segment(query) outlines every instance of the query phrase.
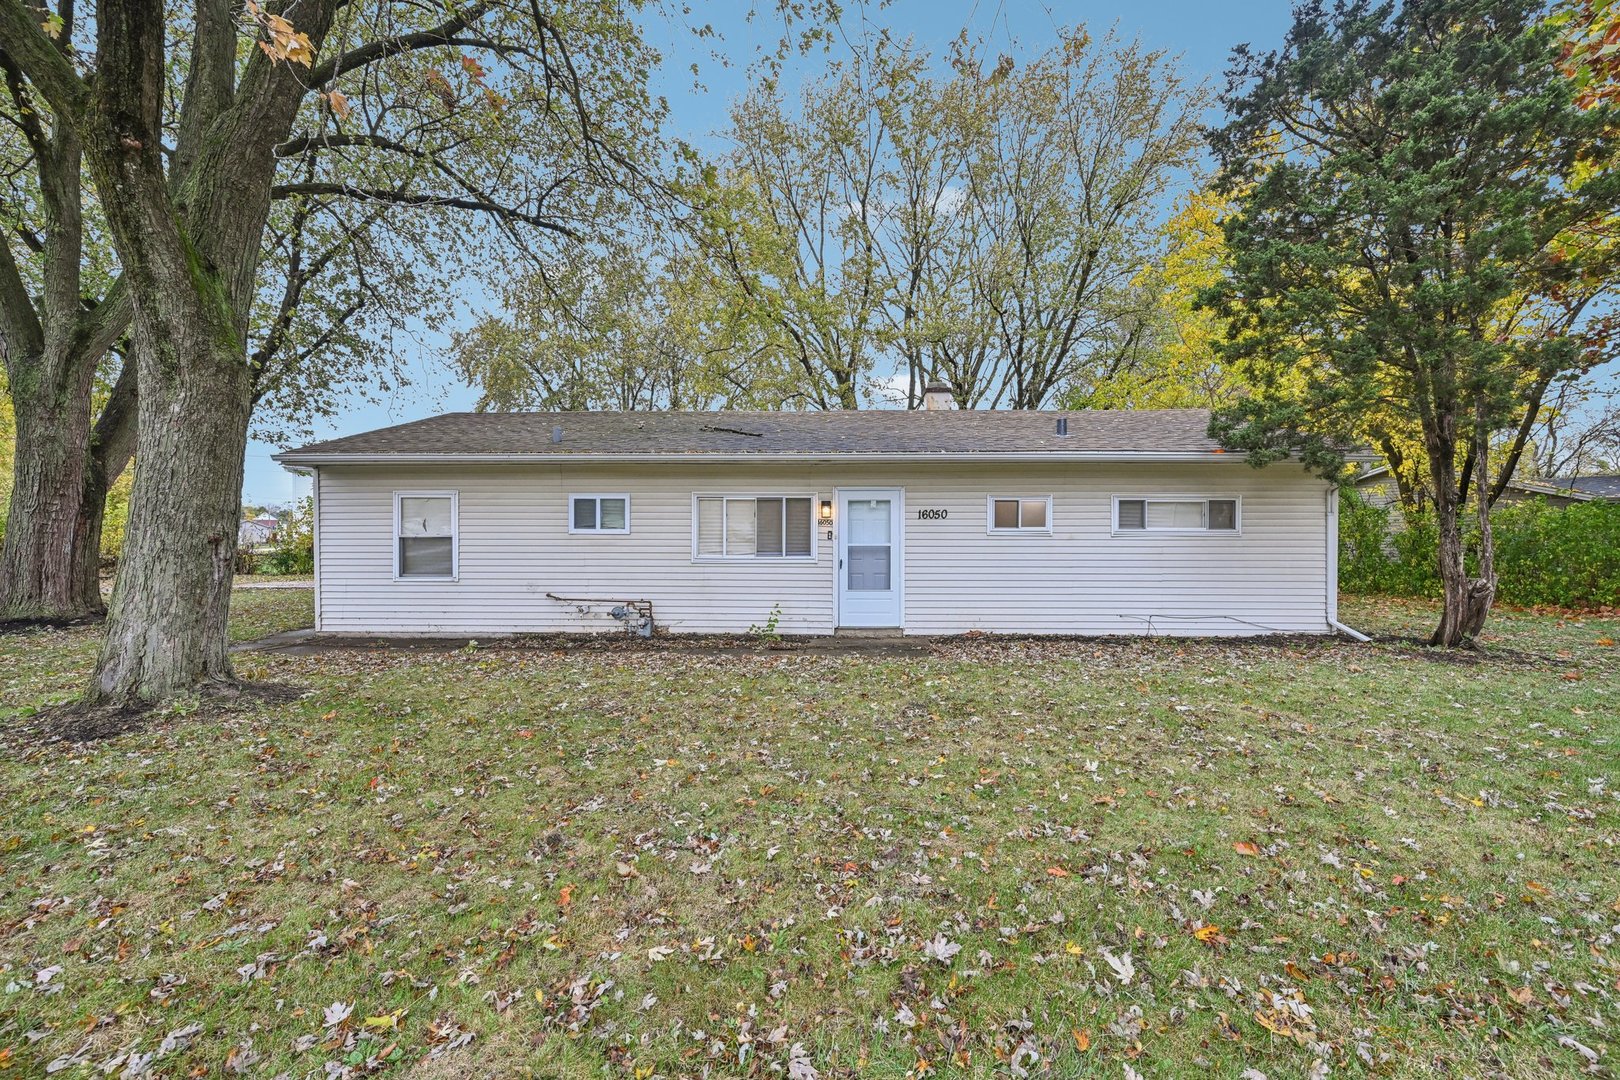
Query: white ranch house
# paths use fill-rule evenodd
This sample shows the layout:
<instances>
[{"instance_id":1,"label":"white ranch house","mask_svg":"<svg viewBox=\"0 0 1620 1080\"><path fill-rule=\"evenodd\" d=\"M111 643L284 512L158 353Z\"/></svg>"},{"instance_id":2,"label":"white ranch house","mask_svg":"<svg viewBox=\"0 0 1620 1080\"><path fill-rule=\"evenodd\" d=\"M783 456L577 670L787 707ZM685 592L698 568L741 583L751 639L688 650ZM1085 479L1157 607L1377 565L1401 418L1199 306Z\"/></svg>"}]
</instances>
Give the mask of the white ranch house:
<instances>
[{"instance_id":1,"label":"white ranch house","mask_svg":"<svg viewBox=\"0 0 1620 1080\"><path fill-rule=\"evenodd\" d=\"M772 623L783 634L822 635L857 629L930 636L961 633L1237 635L1334 632L1337 623L1337 492L1292 463L1255 470L1208 438L1203 410L1076 412L935 411L536 413L450 414L286 451L276 460L314 475L317 631L339 633L492 635L514 633L630 630L734 634Z\"/></svg>"}]
</instances>

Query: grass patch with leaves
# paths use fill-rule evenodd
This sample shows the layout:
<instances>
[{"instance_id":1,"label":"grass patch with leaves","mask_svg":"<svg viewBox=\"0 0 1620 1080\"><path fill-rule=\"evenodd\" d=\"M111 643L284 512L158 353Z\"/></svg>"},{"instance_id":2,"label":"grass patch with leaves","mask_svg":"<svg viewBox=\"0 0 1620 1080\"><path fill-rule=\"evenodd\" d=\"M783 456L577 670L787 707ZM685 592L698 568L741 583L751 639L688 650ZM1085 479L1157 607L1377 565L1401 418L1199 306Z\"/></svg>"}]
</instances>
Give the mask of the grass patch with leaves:
<instances>
[{"instance_id":1,"label":"grass patch with leaves","mask_svg":"<svg viewBox=\"0 0 1620 1080\"><path fill-rule=\"evenodd\" d=\"M0 772L9 807L0 842L0 1060L27 1073L149 1063L156 1072L619 1076L1212 1075L1544 1076L1614 1068L1620 901L1616 622L1511 614L1497 619L1485 650L1453 660L1405 642L955 641L900 654L810 654L789 649L566 651L515 643L446 654L357 651L319 657L240 655L242 675L308 688L300 701L166 711L144 730L86 746L11 739ZM94 630L59 630L6 639L0 715L16 717L71 693L94 653ZM1347 602L1346 622L1389 635L1433 621L1426 603ZM238 593L238 632L284 628L307 593Z\"/></svg>"}]
</instances>

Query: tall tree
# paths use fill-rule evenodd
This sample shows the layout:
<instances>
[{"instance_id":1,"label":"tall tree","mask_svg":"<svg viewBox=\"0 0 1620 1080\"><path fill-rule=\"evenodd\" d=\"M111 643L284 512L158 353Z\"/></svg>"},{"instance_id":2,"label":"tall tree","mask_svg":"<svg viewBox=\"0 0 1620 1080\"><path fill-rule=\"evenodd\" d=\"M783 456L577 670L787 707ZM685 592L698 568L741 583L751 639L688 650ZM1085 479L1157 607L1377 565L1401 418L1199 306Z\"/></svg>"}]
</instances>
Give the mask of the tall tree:
<instances>
[{"instance_id":1,"label":"tall tree","mask_svg":"<svg viewBox=\"0 0 1620 1080\"><path fill-rule=\"evenodd\" d=\"M1348 0L1329 9L1318 0L1298 8L1282 50L1262 56L1238 49L1225 102L1231 119L1212 139L1225 190L1237 196L1238 210L1224 221L1231 272L1207 297L1231 328L1223 352L1261 387L1261 394L1218 413L1211 432L1261 465L1294 452L1325 475L1338 475L1361 416L1386 408L1416 416L1434 502L1444 607L1433 643L1453 647L1478 635L1497 588L1487 494L1504 467L1492 455L1493 438L1556 378L1584 363L1579 313L1614 283L1586 261L1607 248L1581 239L1609 226L1620 195L1620 173L1612 169L1617 120L1612 108L1577 106L1574 85L1560 67L1560 43L1541 6L1521 0L1410 0L1400 6ZM1471 496L1479 519L1474 575L1466 562L1462 521Z\"/></svg>"},{"instance_id":2,"label":"tall tree","mask_svg":"<svg viewBox=\"0 0 1620 1080\"><path fill-rule=\"evenodd\" d=\"M0 188L0 356L7 373L7 397L15 418L16 447L4 540L0 542L0 617L74 619L102 610L95 552L85 557L84 538L99 531L99 512L86 514L86 490L105 492L99 479L122 470L133 433L130 411L122 406L134 392L133 379L124 381L100 417L92 406L98 373L127 329L130 311L127 293L116 281L116 267L97 206L83 179L83 149L77 131L56 122L52 110L37 96L8 45L0 43L0 70L7 87L0 99L0 159L5 162L4 188ZM74 49L70 9L67 17L49 24L55 35L52 45L64 62Z\"/></svg>"},{"instance_id":3,"label":"tall tree","mask_svg":"<svg viewBox=\"0 0 1620 1080\"><path fill-rule=\"evenodd\" d=\"M1096 387L1132 369L1147 338L1155 298L1140 276L1155 258L1162 197L1198 156L1196 117L1207 97L1202 89L1184 84L1171 57L1111 37L1095 40L1078 28L1024 64L961 38L941 57L878 34L856 41L796 94L786 93L780 77L758 80L732 112L731 148L690 195L695 209L691 238L660 272L678 275L677 295L705 297L760 355L749 359L746 375L767 381L751 397L784 407L855 408L879 398L919 405L924 383L943 379L961 407L1040 407L1069 385ZM492 322L504 354L557 357L549 338L568 325L565 317ZM614 368L620 357L585 349L577 362ZM550 396L540 379L536 399Z\"/></svg>"},{"instance_id":4,"label":"tall tree","mask_svg":"<svg viewBox=\"0 0 1620 1080\"><path fill-rule=\"evenodd\" d=\"M1039 408L1064 386L1096 387L1129 367L1150 332L1154 298L1136 284L1139 273L1152 262L1163 197L1195 166L1200 140L1197 116L1206 100L1202 88L1187 85L1169 54L1109 36L1096 41L1082 28L1066 32L1057 47L999 81L993 69L984 77L992 132L985 152L970 170L970 200L989 237L993 256L981 287L996 330L1001 401L1014 408Z\"/></svg>"},{"instance_id":5,"label":"tall tree","mask_svg":"<svg viewBox=\"0 0 1620 1080\"><path fill-rule=\"evenodd\" d=\"M380 203L478 209L504 199L504 220L525 243L543 248L546 237L573 237L613 216L611 203L659 152L647 140L660 111L644 91L651 58L620 7L592 5L543 12L529 4L476 0L438 10L405 3L313 0L283 9L200 0L184 41L187 85L172 153L162 143L165 71L175 64L161 0L104 0L96 5L94 54L64 49L53 37L60 17L23 0L0 0L0 34L10 59L80 145L105 214L132 312L133 352L141 409L129 538L88 700L94 704L157 700L197 686L232 682L225 635L242 465L254 389L247 340L273 195L345 195ZM432 177L441 185L424 193L396 183L364 188L336 173L278 182L278 149L297 137L302 106L313 96L326 104L314 145L359 146L386 157L403 175ZM483 169L468 173L412 144L410 134L437 106L449 113L464 94L485 99L489 116L476 131ZM547 138L498 119L531 116ZM356 111L379 124L348 123Z\"/></svg>"},{"instance_id":6,"label":"tall tree","mask_svg":"<svg viewBox=\"0 0 1620 1080\"><path fill-rule=\"evenodd\" d=\"M888 44L881 42L873 50L829 66L828 74L803 93L796 116L772 82L758 82L732 112L733 149L723 183L709 194L704 207L709 252L735 288L737 297L776 332L779 349L799 371L802 403L815 408L859 408L863 384L873 369L886 286L872 240L876 218L884 212L882 154L886 138L885 117L871 106L891 70Z\"/></svg>"},{"instance_id":7,"label":"tall tree","mask_svg":"<svg viewBox=\"0 0 1620 1080\"><path fill-rule=\"evenodd\" d=\"M713 276L690 266L690 248L660 254L661 244L645 242L630 250L611 244L582 255L560 270L516 278L505 291L504 313L488 315L455 339L454 358L465 380L481 389L479 409L611 410L777 408L792 398L799 384L780 351L771 347L769 332L743 310L723 303L710 287Z\"/></svg>"},{"instance_id":8,"label":"tall tree","mask_svg":"<svg viewBox=\"0 0 1620 1080\"><path fill-rule=\"evenodd\" d=\"M350 107L344 95L309 95L301 104L297 135L276 148L278 174L249 324L249 362L256 426L262 438L302 429L355 391L365 392L375 375L395 378L387 336L410 319L432 318L449 292L437 279L464 271L471 249L450 222L466 212L435 201L443 168L471 177L491 140L472 138L470 129L491 110L482 86L456 93L447 80L428 109L392 96L387 110L371 110L367 98ZM133 455L137 414L135 368L125 363L130 309L94 189L81 181L82 156L73 133L0 48L0 63L9 78L0 102L0 156L8 165L0 206L7 249L0 257L5 323L23 331L0 335L0 354L17 377L7 388L15 410L21 414L20 479L0 561L0 611L14 617L69 619L104 611L99 570L105 497ZM162 119L164 145L181 145L188 91L191 21L171 14L168 31L179 43L165 72ZM47 28L66 56L95 47L70 4L62 4ZM76 276L80 304L51 303L72 291ZM500 201L487 200L486 210L508 211Z\"/></svg>"},{"instance_id":9,"label":"tall tree","mask_svg":"<svg viewBox=\"0 0 1620 1080\"><path fill-rule=\"evenodd\" d=\"M1232 208L1229 200L1207 190L1194 190L1179 200L1174 213L1159 231L1164 250L1158 261L1140 271L1132 286L1153 298L1142 347L1132 360L1104 379L1070 387L1060 398L1064 408L1212 408L1229 403L1247 390L1237 372L1223 361L1218 347L1225 333L1225 322L1197 303L1203 292L1220 281L1229 262L1219 219Z\"/></svg>"}]
</instances>

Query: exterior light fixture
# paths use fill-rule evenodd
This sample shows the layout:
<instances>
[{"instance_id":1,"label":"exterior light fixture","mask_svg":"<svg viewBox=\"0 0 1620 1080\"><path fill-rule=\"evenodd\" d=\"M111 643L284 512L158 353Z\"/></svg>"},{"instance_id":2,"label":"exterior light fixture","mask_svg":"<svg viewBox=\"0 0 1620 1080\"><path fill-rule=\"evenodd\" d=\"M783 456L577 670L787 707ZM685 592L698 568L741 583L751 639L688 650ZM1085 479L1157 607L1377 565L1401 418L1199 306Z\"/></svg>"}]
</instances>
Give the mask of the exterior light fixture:
<instances>
[{"instance_id":1,"label":"exterior light fixture","mask_svg":"<svg viewBox=\"0 0 1620 1080\"><path fill-rule=\"evenodd\" d=\"M830 522L832 518L833 508L832 500L820 500L819 509L819 515L822 522Z\"/></svg>"}]
</instances>

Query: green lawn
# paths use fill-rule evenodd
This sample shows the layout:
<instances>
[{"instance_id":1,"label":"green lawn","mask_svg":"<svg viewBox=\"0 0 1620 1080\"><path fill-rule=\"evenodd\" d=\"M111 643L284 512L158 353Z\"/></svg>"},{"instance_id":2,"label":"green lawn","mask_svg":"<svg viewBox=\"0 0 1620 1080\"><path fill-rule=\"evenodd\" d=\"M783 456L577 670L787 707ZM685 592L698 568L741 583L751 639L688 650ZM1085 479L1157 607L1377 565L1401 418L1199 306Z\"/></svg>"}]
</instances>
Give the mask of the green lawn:
<instances>
[{"instance_id":1,"label":"green lawn","mask_svg":"<svg viewBox=\"0 0 1620 1080\"><path fill-rule=\"evenodd\" d=\"M52 1061L82 1062L61 1075L89 1075L122 1054L153 1054L157 1073L323 1076L329 1062L400 1075L687 1076L1175 1076L1540 1076L1612 1071L1620 1054L1620 622L1500 613L1484 653L1450 659L1406 643L956 642L905 654L826 655L783 650L579 649L516 645L457 652L238 657L243 675L307 689L293 704L185 702L133 732L88 746L37 742L35 709L72 697L94 653L93 630L46 631L0 638L0 794L0 1073L41 1074ZM238 636L307 623L308 592L239 592ZM1345 621L1381 635L1427 631L1433 612L1422 603L1346 602Z\"/></svg>"}]
</instances>

